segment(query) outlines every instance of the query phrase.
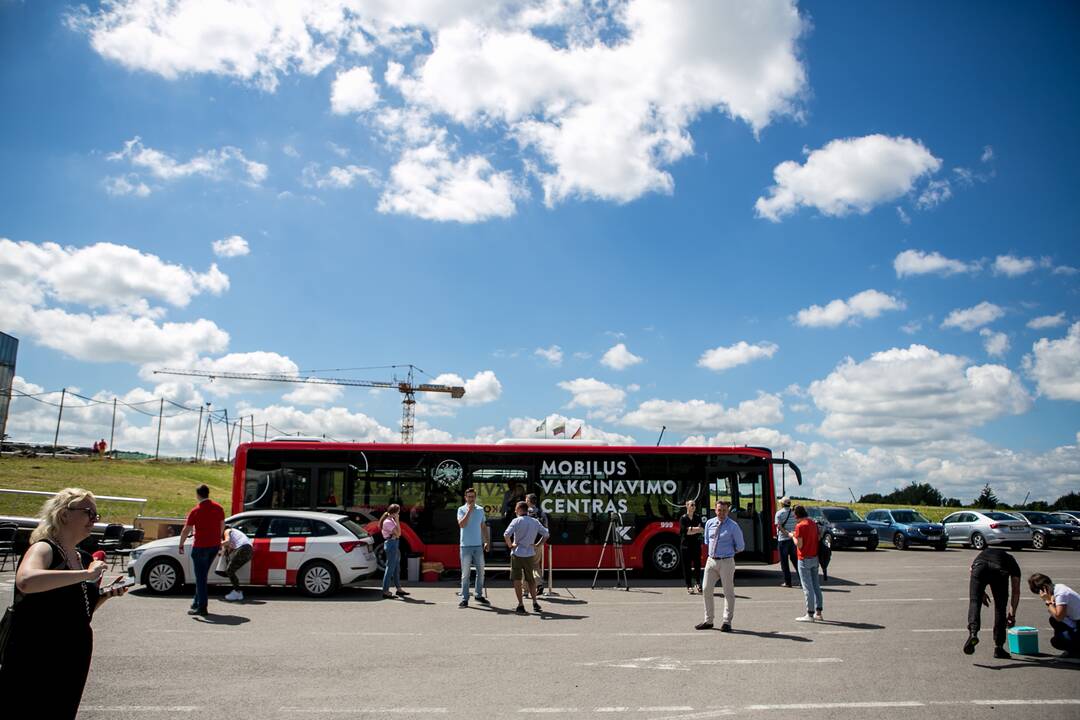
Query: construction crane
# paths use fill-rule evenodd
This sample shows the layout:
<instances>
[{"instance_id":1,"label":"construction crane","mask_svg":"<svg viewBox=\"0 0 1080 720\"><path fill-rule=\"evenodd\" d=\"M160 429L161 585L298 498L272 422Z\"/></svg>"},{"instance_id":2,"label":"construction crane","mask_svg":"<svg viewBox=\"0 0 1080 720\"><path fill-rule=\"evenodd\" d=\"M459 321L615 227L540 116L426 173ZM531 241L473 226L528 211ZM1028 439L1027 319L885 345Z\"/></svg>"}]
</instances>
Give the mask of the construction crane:
<instances>
[{"instance_id":1,"label":"construction crane","mask_svg":"<svg viewBox=\"0 0 1080 720\"><path fill-rule=\"evenodd\" d=\"M253 373L176 369L166 368L154 371L154 374L163 374L216 379L226 379L294 383L320 385L332 385L395 389L403 395L402 402L401 441L406 444L413 442L415 419L415 392L429 392L446 393L457 400L465 395L465 387L426 383L414 384L414 371L424 372L412 364L399 366L387 366L391 368L403 367L408 368L406 380L376 381L294 375L282 373Z\"/></svg>"}]
</instances>

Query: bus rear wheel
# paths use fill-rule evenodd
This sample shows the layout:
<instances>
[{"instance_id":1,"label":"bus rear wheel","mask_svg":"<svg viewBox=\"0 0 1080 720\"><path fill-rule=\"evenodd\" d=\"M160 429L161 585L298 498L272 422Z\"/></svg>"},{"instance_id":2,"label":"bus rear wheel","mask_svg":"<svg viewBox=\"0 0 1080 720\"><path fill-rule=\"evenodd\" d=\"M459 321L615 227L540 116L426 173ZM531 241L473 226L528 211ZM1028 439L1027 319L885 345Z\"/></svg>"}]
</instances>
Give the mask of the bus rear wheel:
<instances>
[{"instance_id":1,"label":"bus rear wheel","mask_svg":"<svg viewBox=\"0 0 1080 720\"><path fill-rule=\"evenodd\" d=\"M662 536L652 540L647 547L645 557L646 568L654 575L664 577L673 575L679 571L681 558L677 539L673 536Z\"/></svg>"}]
</instances>

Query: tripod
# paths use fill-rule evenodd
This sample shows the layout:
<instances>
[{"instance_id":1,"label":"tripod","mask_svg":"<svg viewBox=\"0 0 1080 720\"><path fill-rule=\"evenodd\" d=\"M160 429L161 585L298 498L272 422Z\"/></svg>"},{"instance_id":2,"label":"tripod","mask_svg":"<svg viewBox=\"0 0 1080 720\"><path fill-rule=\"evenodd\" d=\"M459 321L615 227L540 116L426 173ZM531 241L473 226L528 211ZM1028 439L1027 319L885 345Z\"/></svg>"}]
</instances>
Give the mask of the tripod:
<instances>
[{"instance_id":1,"label":"tripod","mask_svg":"<svg viewBox=\"0 0 1080 720\"><path fill-rule=\"evenodd\" d=\"M602 567L607 548L610 543L614 552L614 560L616 565L613 569L616 573L616 588L622 588L628 591L629 585L623 550L622 539L619 531L622 525L621 514L614 512L609 513L610 522L602 546L591 589L595 589L600 571L607 568Z\"/></svg>"}]
</instances>

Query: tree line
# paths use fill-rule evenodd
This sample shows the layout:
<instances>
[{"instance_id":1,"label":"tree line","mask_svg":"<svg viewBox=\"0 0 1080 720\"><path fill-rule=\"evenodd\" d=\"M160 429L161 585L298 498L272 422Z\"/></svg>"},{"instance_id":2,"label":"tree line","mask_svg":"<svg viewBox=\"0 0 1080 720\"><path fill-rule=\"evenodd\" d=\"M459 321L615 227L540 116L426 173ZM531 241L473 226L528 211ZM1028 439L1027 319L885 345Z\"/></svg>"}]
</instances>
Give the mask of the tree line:
<instances>
[{"instance_id":1,"label":"tree line","mask_svg":"<svg viewBox=\"0 0 1080 720\"><path fill-rule=\"evenodd\" d=\"M953 497L945 497L939 490L928 483L913 482L888 494L870 493L863 495L858 499L858 503L963 507L961 500ZM1080 508L1080 493L1072 492L1063 495L1052 503L1044 500L1036 500L1021 505L1011 506L999 500L988 482L977 497L968 506L986 509L1007 508L1048 511Z\"/></svg>"}]
</instances>

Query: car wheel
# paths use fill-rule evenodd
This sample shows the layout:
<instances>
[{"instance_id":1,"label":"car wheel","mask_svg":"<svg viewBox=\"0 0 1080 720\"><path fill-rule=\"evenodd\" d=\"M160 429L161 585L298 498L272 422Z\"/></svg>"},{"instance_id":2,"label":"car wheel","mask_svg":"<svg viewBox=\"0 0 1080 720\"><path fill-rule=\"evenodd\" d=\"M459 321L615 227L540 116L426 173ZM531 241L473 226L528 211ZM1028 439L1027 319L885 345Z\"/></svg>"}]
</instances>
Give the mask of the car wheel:
<instances>
[{"instance_id":1,"label":"car wheel","mask_svg":"<svg viewBox=\"0 0 1080 720\"><path fill-rule=\"evenodd\" d=\"M875 551L878 546L878 540L873 540L867 544L867 551Z\"/></svg>"},{"instance_id":2,"label":"car wheel","mask_svg":"<svg viewBox=\"0 0 1080 720\"><path fill-rule=\"evenodd\" d=\"M1032 537L1032 545L1035 549L1040 550L1045 549L1046 545L1046 538L1044 534L1040 532L1035 532Z\"/></svg>"},{"instance_id":3,"label":"car wheel","mask_svg":"<svg viewBox=\"0 0 1080 720\"><path fill-rule=\"evenodd\" d=\"M298 575L297 582L298 587L305 595L316 598L328 596L337 590L339 580L335 568L328 562L321 560L316 560L303 567Z\"/></svg>"},{"instance_id":4,"label":"car wheel","mask_svg":"<svg viewBox=\"0 0 1080 720\"><path fill-rule=\"evenodd\" d=\"M677 541L671 536L662 536L651 541L646 551L646 561L648 570L654 575L663 576L672 576L680 569L680 551Z\"/></svg>"},{"instance_id":5,"label":"car wheel","mask_svg":"<svg viewBox=\"0 0 1080 720\"><path fill-rule=\"evenodd\" d=\"M986 546L986 541L984 537L981 533L975 532L971 537L970 541L973 548L977 550L983 550Z\"/></svg>"},{"instance_id":6,"label":"car wheel","mask_svg":"<svg viewBox=\"0 0 1080 720\"><path fill-rule=\"evenodd\" d=\"M908 546L907 538L900 532L896 532L893 537L893 543L897 550L906 550Z\"/></svg>"},{"instance_id":7,"label":"car wheel","mask_svg":"<svg viewBox=\"0 0 1080 720\"><path fill-rule=\"evenodd\" d=\"M833 547L833 537L831 533L826 533L822 538L823 544L831 550Z\"/></svg>"},{"instance_id":8,"label":"car wheel","mask_svg":"<svg viewBox=\"0 0 1080 720\"><path fill-rule=\"evenodd\" d=\"M947 550L947 543L940 543L935 546L936 551L943 551Z\"/></svg>"},{"instance_id":9,"label":"car wheel","mask_svg":"<svg viewBox=\"0 0 1080 720\"><path fill-rule=\"evenodd\" d=\"M183 584L183 573L179 564L174 559L162 557L151 561L144 570L142 574L142 583L151 593L162 595L177 591Z\"/></svg>"}]
</instances>

